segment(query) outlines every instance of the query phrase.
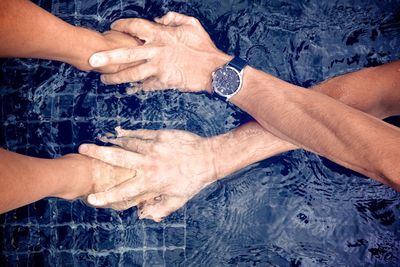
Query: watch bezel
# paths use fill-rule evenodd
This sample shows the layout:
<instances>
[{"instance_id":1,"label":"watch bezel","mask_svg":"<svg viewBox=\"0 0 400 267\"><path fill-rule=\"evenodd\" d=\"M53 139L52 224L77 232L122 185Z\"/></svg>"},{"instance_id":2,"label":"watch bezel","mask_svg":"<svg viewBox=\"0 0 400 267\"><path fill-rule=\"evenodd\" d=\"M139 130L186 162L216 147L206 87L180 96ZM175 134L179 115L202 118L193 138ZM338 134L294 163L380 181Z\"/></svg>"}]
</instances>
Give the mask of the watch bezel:
<instances>
[{"instance_id":1,"label":"watch bezel","mask_svg":"<svg viewBox=\"0 0 400 267\"><path fill-rule=\"evenodd\" d=\"M239 92L242 86L243 81L242 80L242 76L243 70L239 72L237 69L229 65L229 63L225 65L220 67L212 73L212 81L213 91L219 95L226 98L228 100ZM216 73L224 68L228 68L232 70L238 75L239 79L239 84L235 91L232 94L226 95L221 92L215 88L213 83Z\"/></svg>"}]
</instances>

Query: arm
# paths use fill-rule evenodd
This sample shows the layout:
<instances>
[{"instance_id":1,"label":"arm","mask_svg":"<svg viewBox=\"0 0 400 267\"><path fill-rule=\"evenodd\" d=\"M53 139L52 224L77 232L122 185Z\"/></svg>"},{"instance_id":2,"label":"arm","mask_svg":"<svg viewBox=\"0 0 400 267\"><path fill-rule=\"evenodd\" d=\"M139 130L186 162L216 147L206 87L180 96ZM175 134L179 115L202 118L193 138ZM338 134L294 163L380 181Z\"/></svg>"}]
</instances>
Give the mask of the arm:
<instances>
[{"instance_id":1,"label":"arm","mask_svg":"<svg viewBox=\"0 0 400 267\"><path fill-rule=\"evenodd\" d=\"M135 171L120 168L116 168L95 160L76 154L72 154L56 159L44 159L29 157L2 149L0 149L0 213L25 205L46 197L58 197L66 199L72 199L86 195L93 192L97 192L106 190L134 176Z\"/></svg>"},{"instance_id":2,"label":"arm","mask_svg":"<svg viewBox=\"0 0 400 267\"><path fill-rule=\"evenodd\" d=\"M91 70L93 69L88 62L90 55L99 51L115 48L136 45L136 40L124 34L118 33L109 33L103 34L84 28L73 26L61 20L27 0L12 0L14 1L0 0L0 34L1 38L0 47L0 57L14 57L37 58L62 61L73 65L82 70ZM102 72L112 72L118 69L114 65L107 68L97 69Z\"/></svg>"},{"instance_id":3,"label":"arm","mask_svg":"<svg viewBox=\"0 0 400 267\"><path fill-rule=\"evenodd\" d=\"M126 199L134 199L131 205L143 203L140 207L140 217L145 218L150 218L157 221L184 205L191 198L209 184L229 175L253 163L289 150L297 149L296 146L273 135L256 122L252 121L230 132L215 137L203 138L188 132L171 130L151 131L147 130L129 131L117 129L118 139L104 140L119 146L127 151L116 150L112 151L106 147L91 146L82 153L117 166L142 169L142 173L137 179L116 187L105 193L98 193L89 197L89 201L96 206L108 205ZM386 108L384 103L388 102L393 97L394 83L386 80L386 74L390 73L395 64L388 64L375 68L356 72L336 77L309 89L330 96L348 105L379 117L386 117L393 114L392 108ZM373 94L381 92L388 92L385 97L366 97L364 90ZM378 91L370 79L382 85ZM162 198L159 202L150 199L161 194ZM352 77L359 77L360 82L354 85ZM119 152L126 156L118 156ZM132 153L136 158L131 158ZM152 140L145 142L140 140ZM173 154L174 158L169 157Z\"/></svg>"}]
</instances>

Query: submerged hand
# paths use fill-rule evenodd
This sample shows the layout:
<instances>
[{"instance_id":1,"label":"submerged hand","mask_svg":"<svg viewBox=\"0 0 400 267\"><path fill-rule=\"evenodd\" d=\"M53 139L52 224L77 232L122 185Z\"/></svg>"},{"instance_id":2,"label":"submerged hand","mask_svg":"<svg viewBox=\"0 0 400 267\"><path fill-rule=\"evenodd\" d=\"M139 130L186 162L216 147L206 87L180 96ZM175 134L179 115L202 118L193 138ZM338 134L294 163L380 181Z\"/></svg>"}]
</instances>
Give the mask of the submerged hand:
<instances>
[{"instance_id":1,"label":"submerged hand","mask_svg":"<svg viewBox=\"0 0 400 267\"><path fill-rule=\"evenodd\" d=\"M113 165L137 170L136 177L121 184L106 192L93 194L88 197L89 203L95 206L106 206L116 202L130 201L131 207L140 204L140 218L148 218L158 221L181 207L196 194L217 178L214 166L213 149L207 139L188 132L173 130L140 130L130 131L117 128L117 139L102 139L120 147L104 147L93 145L81 145L80 153L103 161Z\"/></svg>"},{"instance_id":2,"label":"submerged hand","mask_svg":"<svg viewBox=\"0 0 400 267\"><path fill-rule=\"evenodd\" d=\"M91 194L92 193L103 192L108 190L135 177L137 171L131 169L113 166L98 160L77 154L70 154L55 160L65 163L61 165L73 170L73 177L68 177L69 182L64 185L58 193L54 196L70 200ZM122 202L120 203L114 203L109 207L116 209L125 209L130 204L126 202ZM70 172L70 170L65 170L66 172Z\"/></svg>"},{"instance_id":3,"label":"submerged hand","mask_svg":"<svg viewBox=\"0 0 400 267\"><path fill-rule=\"evenodd\" d=\"M139 47L123 48L94 54L91 58L92 66L97 67L109 66L115 64L144 63L109 75L102 75L102 81L107 84L114 84L126 82L134 82L143 81L139 89L146 90L153 90L169 88L177 88L183 91L191 92L205 90L211 91L211 75L214 70L229 61L230 57L224 54L216 48L209 36L197 19L173 12L168 12L165 16L153 22L142 19L121 19L112 24L112 30L127 33L144 41L144 45Z\"/></svg>"}]
</instances>

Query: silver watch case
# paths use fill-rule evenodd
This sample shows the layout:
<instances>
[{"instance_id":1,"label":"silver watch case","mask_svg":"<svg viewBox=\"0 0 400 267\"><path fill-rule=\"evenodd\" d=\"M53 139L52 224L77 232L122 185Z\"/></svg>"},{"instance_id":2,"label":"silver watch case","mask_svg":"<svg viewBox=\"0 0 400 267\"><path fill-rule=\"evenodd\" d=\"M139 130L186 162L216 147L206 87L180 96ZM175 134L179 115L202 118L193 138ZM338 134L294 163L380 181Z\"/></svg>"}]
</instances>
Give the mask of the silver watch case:
<instances>
[{"instance_id":1,"label":"silver watch case","mask_svg":"<svg viewBox=\"0 0 400 267\"><path fill-rule=\"evenodd\" d=\"M240 72L235 68L227 64L220 67L212 73L212 88L215 93L224 98L226 98L226 100L228 100L239 92L242 87L243 81L243 73L244 69L243 68ZM214 83L215 79L216 81L216 76L218 72L223 70L224 69L228 69L234 71L239 79L239 84L234 92L230 94L224 94L220 89L222 88L218 88Z\"/></svg>"}]
</instances>

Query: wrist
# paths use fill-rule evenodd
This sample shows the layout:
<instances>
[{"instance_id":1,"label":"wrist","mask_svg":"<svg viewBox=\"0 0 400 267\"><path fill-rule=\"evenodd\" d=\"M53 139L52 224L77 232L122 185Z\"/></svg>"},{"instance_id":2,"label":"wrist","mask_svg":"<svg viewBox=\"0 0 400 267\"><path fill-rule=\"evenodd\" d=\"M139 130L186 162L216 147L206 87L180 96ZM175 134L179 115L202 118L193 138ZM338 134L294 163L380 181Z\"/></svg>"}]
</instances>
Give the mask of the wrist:
<instances>
[{"instance_id":1,"label":"wrist","mask_svg":"<svg viewBox=\"0 0 400 267\"><path fill-rule=\"evenodd\" d=\"M102 34L92 30L80 27L74 27L74 41L77 42L72 44L65 59L61 60L74 66L79 69L83 71L91 71L95 69L89 64L89 60L90 56L96 52L103 50L106 50L109 46L105 38Z\"/></svg>"},{"instance_id":2,"label":"wrist","mask_svg":"<svg viewBox=\"0 0 400 267\"><path fill-rule=\"evenodd\" d=\"M205 88L207 92L211 94L213 92L212 83L212 73L219 68L224 65L228 63L233 57L218 50L217 52L208 54L205 58L204 66L205 68L206 77L205 84L204 88Z\"/></svg>"},{"instance_id":3,"label":"wrist","mask_svg":"<svg viewBox=\"0 0 400 267\"><path fill-rule=\"evenodd\" d=\"M52 160L52 168L57 169L53 173L57 174L54 178L56 185L57 183L56 189L52 196L70 200L77 198L81 196L86 195L92 190L91 171L91 160L84 156L77 154L69 154L64 156L57 159Z\"/></svg>"}]
</instances>

